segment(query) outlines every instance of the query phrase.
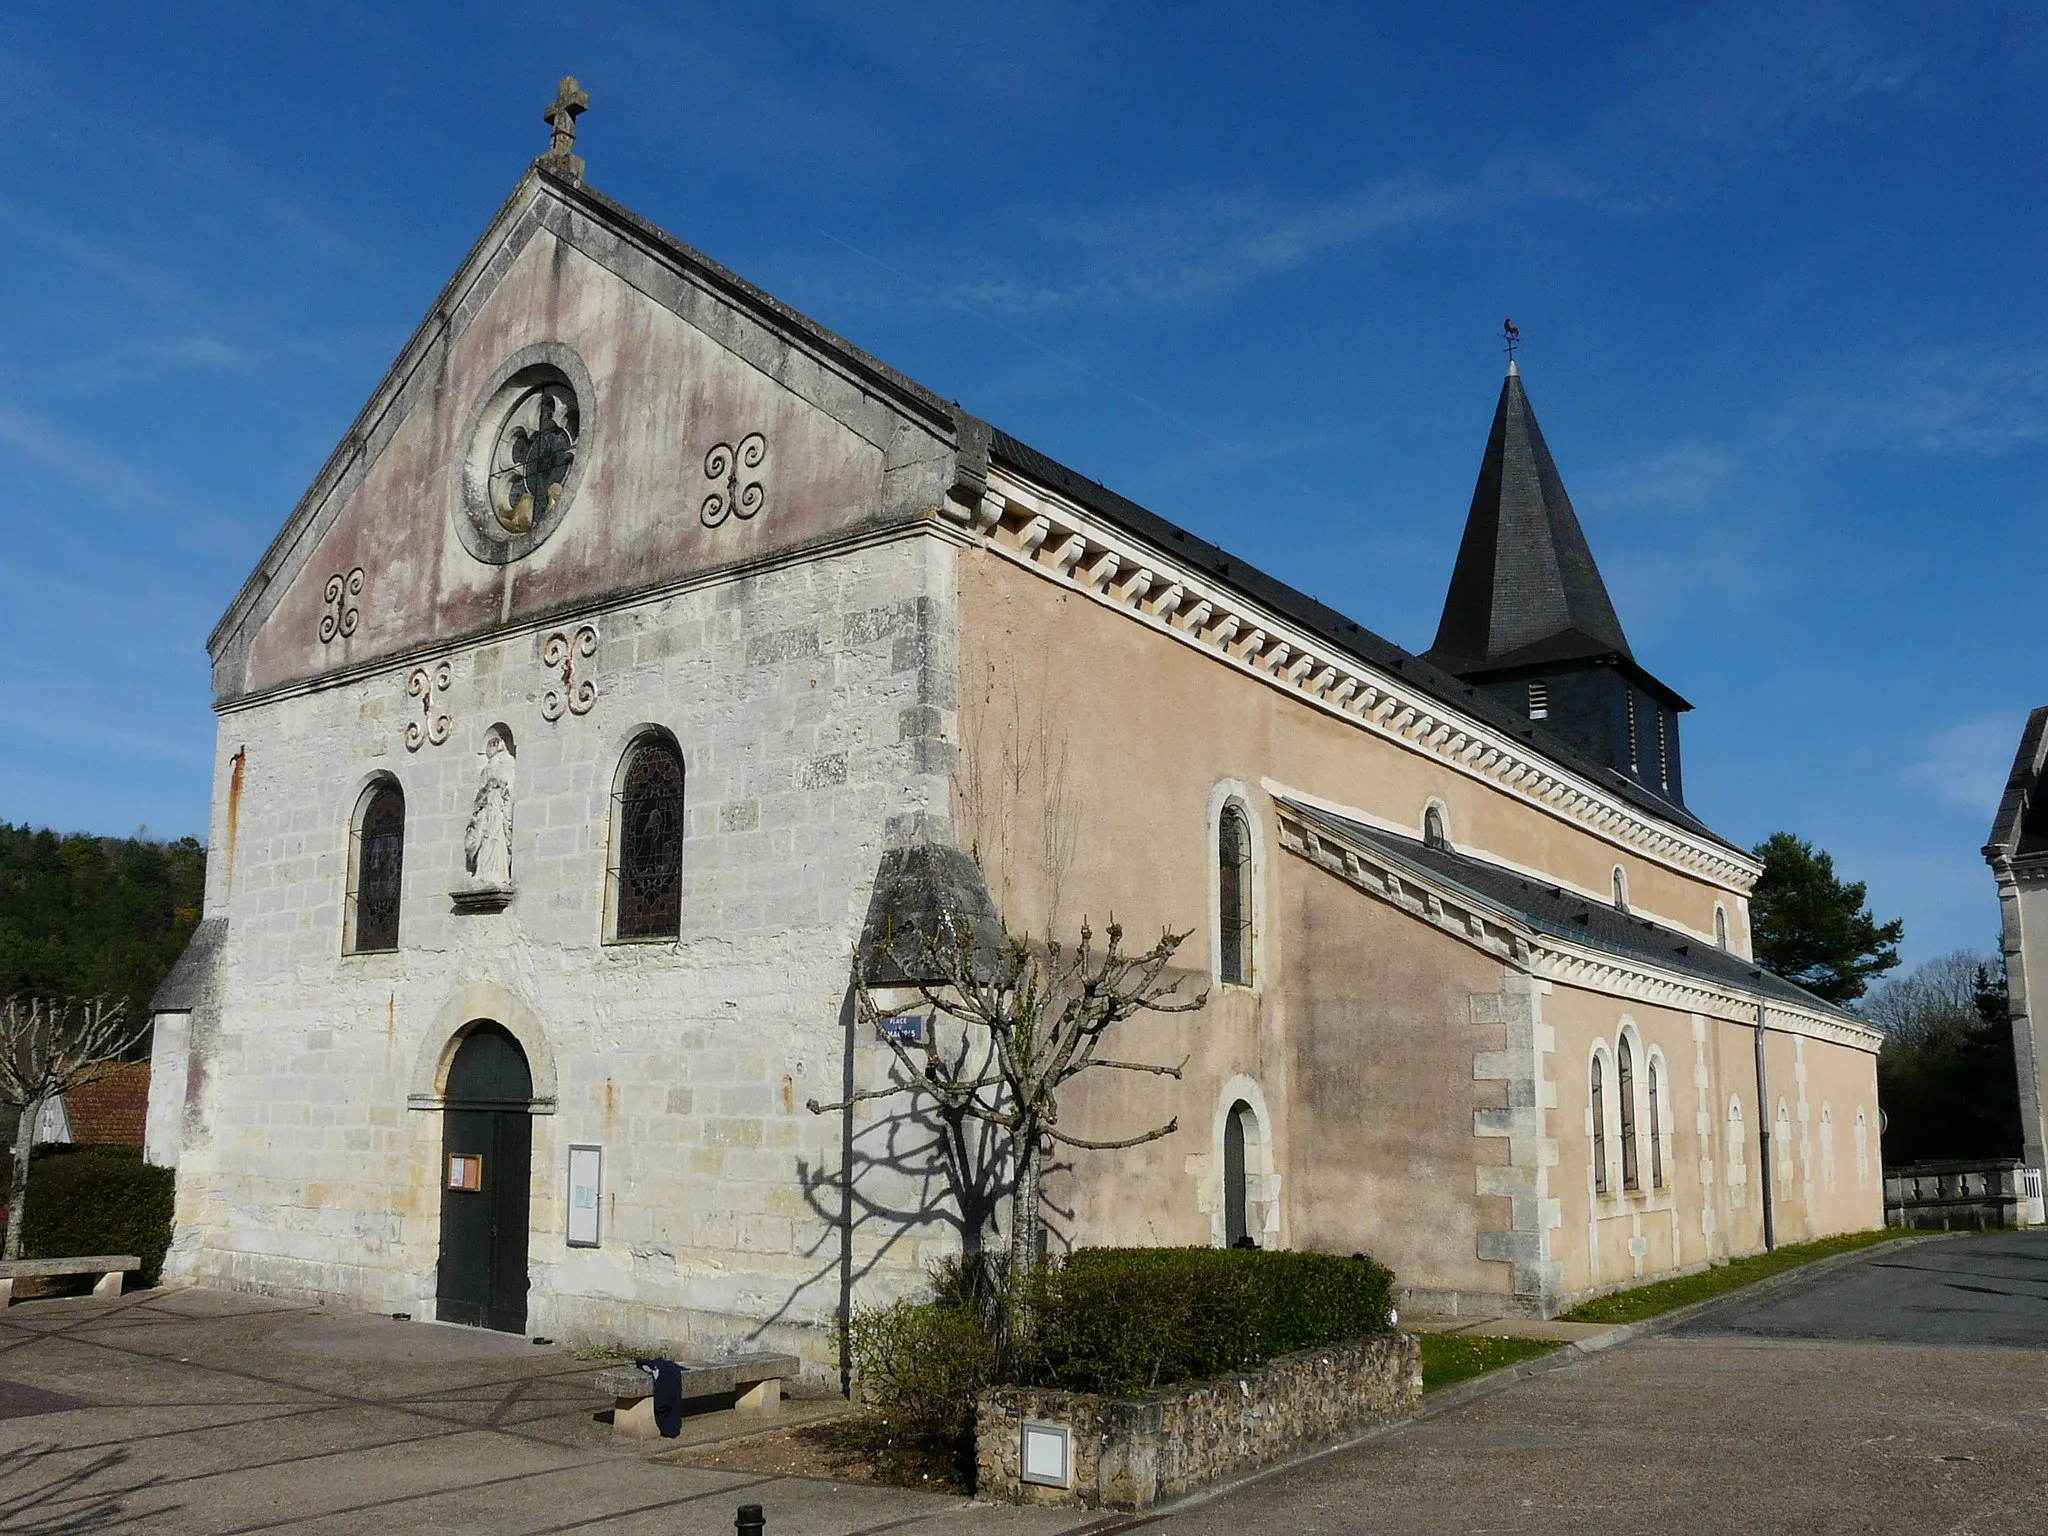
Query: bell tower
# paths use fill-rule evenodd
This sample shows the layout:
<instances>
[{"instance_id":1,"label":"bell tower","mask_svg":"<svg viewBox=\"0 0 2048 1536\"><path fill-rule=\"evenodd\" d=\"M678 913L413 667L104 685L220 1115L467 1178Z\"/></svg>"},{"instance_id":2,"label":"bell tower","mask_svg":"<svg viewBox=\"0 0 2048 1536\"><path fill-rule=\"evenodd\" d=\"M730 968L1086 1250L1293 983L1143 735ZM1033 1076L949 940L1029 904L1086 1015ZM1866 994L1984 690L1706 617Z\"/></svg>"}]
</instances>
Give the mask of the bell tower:
<instances>
[{"instance_id":1,"label":"bell tower","mask_svg":"<svg viewBox=\"0 0 2048 1536\"><path fill-rule=\"evenodd\" d=\"M1515 362L1509 361L1437 635L1425 659L1677 807L1683 807L1677 716L1692 706L1636 662L1534 414Z\"/></svg>"}]
</instances>

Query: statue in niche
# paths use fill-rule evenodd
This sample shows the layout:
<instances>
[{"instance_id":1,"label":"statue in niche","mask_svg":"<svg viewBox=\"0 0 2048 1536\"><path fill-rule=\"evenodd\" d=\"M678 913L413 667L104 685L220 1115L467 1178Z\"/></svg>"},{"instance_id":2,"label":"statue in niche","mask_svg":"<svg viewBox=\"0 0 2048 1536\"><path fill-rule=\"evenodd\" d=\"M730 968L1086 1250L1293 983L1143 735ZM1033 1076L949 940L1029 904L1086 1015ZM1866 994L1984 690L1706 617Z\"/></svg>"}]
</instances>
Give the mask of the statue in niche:
<instances>
[{"instance_id":1,"label":"statue in niche","mask_svg":"<svg viewBox=\"0 0 2048 1536\"><path fill-rule=\"evenodd\" d=\"M512 887L511 848L513 805L513 780L515 757L509 736L502 727L494 727L486 738L484 766L464 838L465 865L469 876L468 891L480 893L509 893Z\"/></svg>"}]
</instances>

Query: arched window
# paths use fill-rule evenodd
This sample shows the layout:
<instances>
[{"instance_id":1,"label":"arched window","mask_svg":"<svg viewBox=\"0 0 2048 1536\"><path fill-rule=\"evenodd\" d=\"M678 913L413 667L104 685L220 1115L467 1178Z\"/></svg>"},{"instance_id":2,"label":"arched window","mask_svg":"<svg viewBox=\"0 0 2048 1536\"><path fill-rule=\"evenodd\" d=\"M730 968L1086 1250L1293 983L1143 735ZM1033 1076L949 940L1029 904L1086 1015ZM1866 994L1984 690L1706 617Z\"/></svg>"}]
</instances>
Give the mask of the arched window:
<instances>
[{"instance_id":1,"label":"arched window","mask_svg":"<svg viewBox=\"0 0 2048 1536\"><path fill-rule=\"evenodd\" d=\"M1624 1190L1634 1191L1640 1187L1636 1135L1633 1058L1631 1041L1625 1033L1620 1039L1617 1050L1617 1090L1619 1101L1621 1145Z\"/></svg>"},{"instance_id":2,"label":"arched window","mask_svg":"<svg viewBox=\"0 0 2048 1536\"><path fill-rule=\"evenodd\" d=\"M1626 871L1618 864L1612 870L1612 892L1613 904L1618 911L1626 914L1629 910Z\"/></svg>"},{"instance_id":3,"label":"arched window","mask_svg":"<svg viewBox=\"0 0 2048 1536\"><path fill-rule=\"evenodd\" d=\"M1658 1058L1653 1054L1647 1064L1647 1104L1649 1121L1651 1162L1651 1187L1660 1191L1664 1186L1663 1159L1661 1140L1660 1065Z\"/></svg>"},{"instance_id":4,"label":"arched window","mask_svg":"<svg viewBox=\"0 0 2048 1536\"><path fill-rule=\"evenodd\" d=\"M1218 979L1226 984L1250 985L1252 970L1252 866L1250 833L1242 807L1226 804L1219 816L1217 849L1220 929Z\"/></svg>"},{"instance_id":5,"label":"arched window","mask_svg":"<svg viewBox=\"0 0 2048 1536\"><path fill-rule=\"evenodd\" d=\"M363 797L352 832L346 948L355 953L396 950L399 940L405 812L403 791L395 781L387 778L374 783Z\"/></svg>"},{"instance_id":6,"label":"arched window","mask_svg":"<svg viewBox=\"0 0 2048 1536\"><path fill-rule=\"evenodd\" d=\"M1729 948L1729 938L1727 914L1724 907L1716 905L1714 917L1714 933L1717 946L1724 951Z\"/></svg>"},{"instance_id":7,"label":"arched window","mask_svg":"<svg viewBox=\"0 0 2048 1536\"><path fill-rule=\"evenodd\" d=\"M684 766L675 746L665 738L653 735L641 737L629 750L615 797L615 849L612 879L614 902L614 937L620 940L673 938L679 936L684 822Z\"/></svg>"},{"instance_id":8,"label":"arched window","mask_svg":"<svg viewBox=\"0 0 2048 1536\"><path fill-rule=\"evenodd\" d=\"M1449 849L1451 844L1446 831L1444 815L1441 808L1433 804L1425 810L1423 827L1425 844L1432 848Z\"/></svg>"},{"instance_id":9,"label":"arched window","mask_svg":"<svg viewBox=\"0 0 2048 1536\"><path fill-rule=\"evenodd\" d=\"M1602 1062L1597 1054L1592 1061L1590 1080L1592 1155L1595 1193L1604 1195L1608 1191L1606 1127Z\"/></svg>"},{"instance_id":10,"label":"arched window","mask_svg":"<svg viewBox=\"0 0 2048 1536\"><path fill-rule=\"evenodd\" d=\"M1227 1117L1224 1130L1224 1162L1225 1244L1233 1248L1258 1246L1248 1226L1249 1193L1246 1142L1253 1111L1248 1104L1238 1100L1232 1107Z\"/></svg>"}]
</instances>

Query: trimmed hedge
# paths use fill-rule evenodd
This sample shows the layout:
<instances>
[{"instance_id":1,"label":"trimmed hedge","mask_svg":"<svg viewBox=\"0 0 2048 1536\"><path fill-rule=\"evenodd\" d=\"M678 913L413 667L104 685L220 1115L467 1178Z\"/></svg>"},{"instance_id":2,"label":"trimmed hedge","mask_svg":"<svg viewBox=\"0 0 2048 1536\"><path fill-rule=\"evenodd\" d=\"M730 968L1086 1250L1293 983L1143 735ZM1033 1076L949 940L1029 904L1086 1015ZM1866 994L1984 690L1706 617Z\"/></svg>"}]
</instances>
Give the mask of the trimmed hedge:
<instances>
[{"instance_id":1,"label":"trimmed hedge","mask_svg":"<svg viewBox=\"0 0 2048 1536\"><path fill-rule=\"evenodd\" d=\"M1079 1249L1043 1272L1032 1307L1031 1337L1018 1364L1029 1385L1120 1395L1255 1367L1284 1354L1391 1329L1394 1277L1388 1268L1368 1258L1302 1252L1197 1248Z\"/></svg>"},{"instance_id":2,"label":"trimmed hedge","mask_svg":"<svg viewBox=\"0 0 2048 1536\"><path fill-rule=\"evenodd\" d=\"M131 1277L131 1285L156 1285L173 1230L174 1171L144 1164L138 1147L50 1146L37 1149L31 1166L22 1248L26 1257L67 1257L90 1254L134 1254L143 1261L140 1273Z\"/></svg>"}]
</instances>

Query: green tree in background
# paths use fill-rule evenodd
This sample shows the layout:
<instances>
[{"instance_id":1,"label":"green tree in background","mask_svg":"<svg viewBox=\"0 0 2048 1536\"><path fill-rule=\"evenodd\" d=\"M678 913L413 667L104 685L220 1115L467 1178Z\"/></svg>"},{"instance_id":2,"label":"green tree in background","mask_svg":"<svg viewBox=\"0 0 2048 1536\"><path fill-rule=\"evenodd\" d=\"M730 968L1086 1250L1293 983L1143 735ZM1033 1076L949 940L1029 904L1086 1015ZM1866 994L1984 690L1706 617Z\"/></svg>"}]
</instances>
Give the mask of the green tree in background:
<instances>
[{"instance_id":1,"label":"green tree in background","mask_svg":"<svg viewBox=\"0 0 2048 1536\"><path fill-rule=\"evenodd\" d=\"M2003 959L1961 950L1922 964L1909 975L1883 984L1872 995L1864 1012L1886 1035L1878 1064L1879 1096L1884 1113L1883 1152L1888 1167L1936 1160L2019 1157L2023 1141Z\"/></svg>"},{"instance_id":2,"label":"green tree in background","mask_svg":"<svg viewBox=\"0 0 2048 1536\"><path fill-rule=\"evenodd\" d=\"M53 999L94 997L125 1005L128 1019L147 1020L149 1000L183 949L199 919L203 895L205 850L194 838L172 842L60 834L0 823L0 995Z\"/></svg>"},{"instance_id":3,"label":"green tree in background","mask_svg":"<svg viewBox=\"0 0 2048 1536\"><path fill-rule=\"evenodd\" d=\"M1878 924L1867 906L1864 882L1845 883L1836 874L1831 856L1790 833L1778 832L1752 851L1764 868L1749 900L1755 958L1767 969L1834 1003L1847 1004L1862 996L1871 979L1897 966L1903 920Z\"/></svg>"}]
</instances>

